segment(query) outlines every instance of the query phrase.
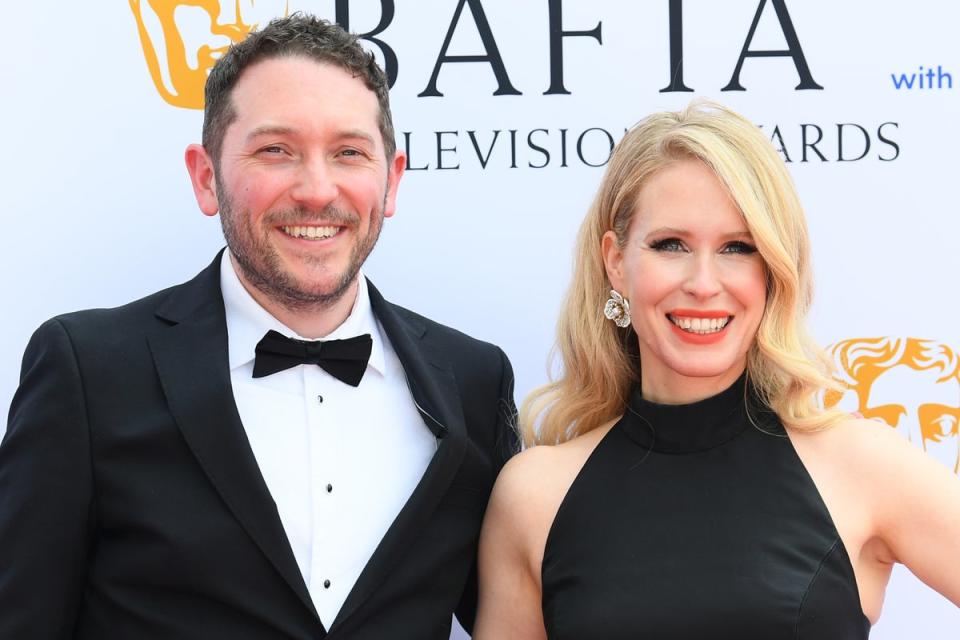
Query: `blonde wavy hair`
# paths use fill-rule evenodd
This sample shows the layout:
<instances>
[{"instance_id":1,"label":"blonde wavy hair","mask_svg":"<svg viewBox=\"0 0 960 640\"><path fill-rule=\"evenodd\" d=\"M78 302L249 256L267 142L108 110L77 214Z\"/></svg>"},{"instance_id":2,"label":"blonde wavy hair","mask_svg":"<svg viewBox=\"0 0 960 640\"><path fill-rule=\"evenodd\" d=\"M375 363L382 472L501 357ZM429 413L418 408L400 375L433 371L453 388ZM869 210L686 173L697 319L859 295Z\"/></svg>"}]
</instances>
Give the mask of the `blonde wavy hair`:
<instances>
[{"instance_id":1,"label":"blonde wavy hair","mask_svg":"<svg viewBox=\"0 0 960 640\"><path fill-rule=\"evenodd\" d=\"M822 408L821 391L840 387L832 377L830 361L808 335L803 322L813 297L808 233L800 201L783 162L755 124L723 106L705 101L695 101L682 111L655 113L635 125L614 149L598 192L578 233L573 278L562 307L551 362L550 382L532 391L520 406L520 426L525 445L557 444L587 432L623 414L629 391L640 379L639 344L633 327L619 328L603 316L602 307L611 290L601 253L601 237L612 229L621 247L626 243L639 192L651 176L677 160L697 158L713 170L738 207L766 266L766 304L755 340L748 353L747 376L761 398L791 428L810 430L826 428L845 414Z\"/></svg>"}]
</instances>

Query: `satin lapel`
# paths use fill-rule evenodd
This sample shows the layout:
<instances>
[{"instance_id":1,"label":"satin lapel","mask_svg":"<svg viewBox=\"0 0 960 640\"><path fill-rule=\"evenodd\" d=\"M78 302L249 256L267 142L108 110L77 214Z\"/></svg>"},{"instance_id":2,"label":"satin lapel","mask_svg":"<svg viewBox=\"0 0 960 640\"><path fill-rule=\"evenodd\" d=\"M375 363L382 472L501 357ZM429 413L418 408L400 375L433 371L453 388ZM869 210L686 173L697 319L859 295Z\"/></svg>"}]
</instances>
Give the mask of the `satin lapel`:
<instances>
[{"instance_id":1,"label":"satin lapel","mask_svg":"<svg viewBox=\"0 0 960 640\"><path fill-rule=\"evenodd\" d=\"M212 265L193 280L178 288L156 314L172 324L148 337L158 374L171 411L189 447L212 483L236 518L304 604L316 615L313 605L280 520L276 507L260 472L235 405L229 375L225 314L219 284L219 255Z\"/></svg>"},{"instance_id":2,"label":"satin lapel","mask_svg":"<svg viewBox=\"0 0 960 640\"><path fill-rule=\"evenodd\" d=\"M423 324L412 318L403 317L369 284L370 297L373 310L402 364L412 393L426 427L441 435L437 450L420 481L374 552L340 610L330 629L332 634L367 600L384 580L397 561L414 541L448 489L464 457L467 441L466 429L455 379L448 361L437 344L432 343Z\"/></svg>"}]
</instances>

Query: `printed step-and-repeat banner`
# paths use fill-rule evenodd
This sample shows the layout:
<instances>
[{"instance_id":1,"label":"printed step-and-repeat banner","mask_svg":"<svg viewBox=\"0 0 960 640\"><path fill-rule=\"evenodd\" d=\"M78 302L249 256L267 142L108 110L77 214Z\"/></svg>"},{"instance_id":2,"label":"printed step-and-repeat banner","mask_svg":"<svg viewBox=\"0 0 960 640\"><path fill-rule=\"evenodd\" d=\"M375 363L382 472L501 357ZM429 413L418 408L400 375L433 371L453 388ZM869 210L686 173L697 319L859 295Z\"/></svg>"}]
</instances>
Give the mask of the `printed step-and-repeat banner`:
<instances>
[{"instance_id":1,"label":"printed step-and-repeat banner","mask_svg":"<svg viewBox=\"0 0 960 640\"><path fill-rule=\"evenodd\" d=\"M813 240L817 296L811 319L814 334L830 351L849 392L827 401L878 419L878 428L893 428L955 472L960 471L960 338L958 175L960 54L957 45L960 5L929 0L902 3L830 2L826 0L540 0L516 3L505 0L119 0L108 3L15 3L7 7L0 47L3 121L7 143L2 159L4 219L2 262L7 313L0 345L0 404L7 407L17 384L20 356L32 331L48 317L69 310L117 305L188 278L209 262L222 243L219 224L198 212L181 158L186 144L199 140L205 75L223 49L274 16L302 9L337 21L363 36L390 75L398 146L409 155L396 217L390 219L366 270L390 299L504 347L516 367L518 398L543 381L559 303L568 281L574 237L614 144L633 123L652 111L683 108L693 97L707 96L746 114L767 134L791 170L806 208ZM874 639L955 639L960 628L960 611L898 568Z\"/></svg>"}]
</instances>

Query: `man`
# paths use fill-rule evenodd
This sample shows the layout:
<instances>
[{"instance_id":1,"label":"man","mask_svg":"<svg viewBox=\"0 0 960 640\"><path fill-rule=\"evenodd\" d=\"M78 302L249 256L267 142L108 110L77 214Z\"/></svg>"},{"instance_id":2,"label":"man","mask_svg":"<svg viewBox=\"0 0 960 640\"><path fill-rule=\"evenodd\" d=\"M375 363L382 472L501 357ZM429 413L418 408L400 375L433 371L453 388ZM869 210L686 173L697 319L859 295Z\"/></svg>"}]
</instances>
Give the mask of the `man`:
<instances>
[{"instance_id":1,"label":"man","mask_svg":"<svg viewBox=\"0 0 960 640\"><path fill-rule=\"evenodd\" d=\"M201 211L220 216L229 248L195 279L120 308L68 314L49 321L36 332L27 349L0 459L0 638L203 639L448 638L452 610L469 629L474 614L474 550L485 503L497 471L512 450L512 371L502 351L388 303L358 271L377 240L384 217L391 217L406 158L395 149L385 76L352 36L321 20L299 15L275 21L229 51L215 66L207 82L203 144L188 147L185 159Z\"/></svg>"}]
</instances>

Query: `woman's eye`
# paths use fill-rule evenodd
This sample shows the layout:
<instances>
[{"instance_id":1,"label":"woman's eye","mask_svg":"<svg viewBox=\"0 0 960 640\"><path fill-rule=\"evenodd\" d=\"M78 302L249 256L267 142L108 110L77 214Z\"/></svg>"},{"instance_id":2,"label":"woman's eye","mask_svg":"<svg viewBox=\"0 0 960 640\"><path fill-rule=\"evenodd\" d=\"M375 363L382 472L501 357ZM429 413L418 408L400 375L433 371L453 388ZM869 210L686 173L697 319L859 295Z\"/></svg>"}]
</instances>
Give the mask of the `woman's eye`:
<instances>
[{"instance_id":1,"label":"woman's eye","mask_svg":"<svg viewBox=\"0 0 960 640\"><path fill-rule=\"evenodd\" d=\"M723 253L743 254L747 255L755 253L757 251L756 247L748 243L740 241L728 243L723 249Z\"/></svg>"},{"instance_id":2,"label":"woman's eye","mask_svg":"<svg viewBox=\"0 0 960 640\"><path fill-rule=\"evenodd\" d=\"M653 242L648 246L655 251L666 252L676 252L684 250L682 242L676 238L667 238Z\"/></svg>"}]
</instances>

